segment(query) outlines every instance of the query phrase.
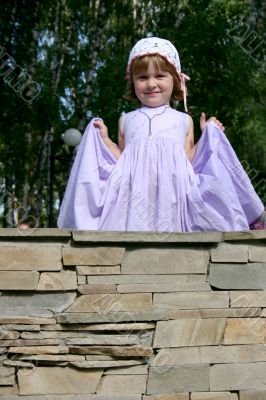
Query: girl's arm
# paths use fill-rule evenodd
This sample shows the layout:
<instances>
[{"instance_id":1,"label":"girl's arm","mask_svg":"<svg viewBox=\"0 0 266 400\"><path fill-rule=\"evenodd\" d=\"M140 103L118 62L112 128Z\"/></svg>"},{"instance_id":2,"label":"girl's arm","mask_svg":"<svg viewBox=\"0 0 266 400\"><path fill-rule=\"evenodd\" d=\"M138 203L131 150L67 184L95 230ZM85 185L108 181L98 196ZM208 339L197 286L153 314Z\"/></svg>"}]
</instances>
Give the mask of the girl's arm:
<instances>
[{"instance_id":1,"label":"girl's arm","mask_svg":"<svg viewBox=\"0 0 266 400\"><path fill-rule=\"evenodd\" d=\"M193 121L190 115L189 116L189 127L188 132L186 137L185 148L187 156L190 162L193 160L197 149L198 143L194 144L194 126ZM205 113L202 113L200 119L200 126L202 133L205 128L207 123L211 120L215 122L218 127L223 131L225 130L225 129L223 125L216 117L213 117L209 118L206 122L206 117Z\"/></svg>"},{"instance_id":2,"label":"girl's arm","mask_svg":"<svg viewBox=\"0 0 266 400\"><path fill-rule=\"evenodd\" d=\"M122 132L120 132L120 125L122 124L120 121L123 117L120 117L119 124L119 132L118 136L119 140L119 146L112 142L108 135L108 129L107 127L101 119L97 120L94 121L94 126L99 129L99 132L103 141L105 144L110 150L116 159L119 159L122 152L124 148Z\"/></svg>"},{"instance_id":3,"label":"girl's arm","mask_svg":"<svg viewBox=\"0 0 266 400\"><path fill-rule=\"evenodd\" d=\"M190 162L193 160L197 147L197 143L195 146L194 143L194 126L193 121L190 115L188 115L189 119L189 128L186 136L185 147L186 154Z\"/></svg>"}]
</instances>

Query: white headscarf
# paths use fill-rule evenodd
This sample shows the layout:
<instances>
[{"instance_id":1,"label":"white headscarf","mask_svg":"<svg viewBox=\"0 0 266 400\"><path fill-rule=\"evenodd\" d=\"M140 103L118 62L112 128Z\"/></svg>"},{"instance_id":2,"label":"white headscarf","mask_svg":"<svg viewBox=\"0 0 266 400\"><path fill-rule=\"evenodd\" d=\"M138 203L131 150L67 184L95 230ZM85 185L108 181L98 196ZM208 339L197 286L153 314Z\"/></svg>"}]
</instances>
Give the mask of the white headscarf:
<instances>
[{"instance_id":1,"label":"white headscarf","mask_svg":"<svg viewBox=\"0 0 266 400\"><path fill-rule=\"evenodd\" d=\"M173 44L170 41L156 37L149 37L140 40L135 44L130 53L126 70L126 79L130 79L130 72L132 61L137 58L148 55L159 55L163 57L171 64L175 67L177 74L180 78L181 85L181 89L183 93L184 105L185 110L187 111L187 100L186 102L187 92L185 80L191 80L188 76L181 72L181 68L180 59L177 51Z\"/></svg>"}]
</instances>

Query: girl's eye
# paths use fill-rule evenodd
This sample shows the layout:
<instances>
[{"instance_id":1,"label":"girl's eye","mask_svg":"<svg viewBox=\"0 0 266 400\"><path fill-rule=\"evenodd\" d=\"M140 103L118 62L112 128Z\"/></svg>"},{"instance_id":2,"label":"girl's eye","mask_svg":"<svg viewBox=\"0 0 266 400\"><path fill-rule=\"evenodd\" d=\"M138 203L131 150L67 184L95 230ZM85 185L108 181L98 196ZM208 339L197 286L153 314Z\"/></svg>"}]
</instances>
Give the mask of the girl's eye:
<instances>
[{"instance_id":1,"label":"girl's eye","mask_svg":"<svg viewBox=\"0 0 266 400\"><path fill-rule=\"evenodd\" d=\"M141 76L137 76L137 79L140 80L145 80L147 77L143 75Z\"/></svg>"},{"instance_id":2,"label":"girl's eye","mask_svg":"<svg viewBox=\"0 0 266 400\"><path fill-rule=\"evenodd\" d=\"M164 78L166 76L164 74L161 74L157 75L157 78Z\"/></svg>"}]
</instances>

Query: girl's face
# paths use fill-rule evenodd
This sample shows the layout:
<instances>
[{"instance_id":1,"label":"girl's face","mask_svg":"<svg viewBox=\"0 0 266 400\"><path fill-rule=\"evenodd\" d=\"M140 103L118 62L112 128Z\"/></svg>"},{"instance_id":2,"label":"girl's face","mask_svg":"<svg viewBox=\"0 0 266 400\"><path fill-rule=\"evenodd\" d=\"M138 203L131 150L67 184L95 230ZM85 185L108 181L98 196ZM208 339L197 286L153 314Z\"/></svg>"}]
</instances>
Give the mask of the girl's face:
<instances>
[{"instance_id":1,"label":"girl's face","mask_svg":"<svg viewBox=\"0 0 266 400\"><path fill-rule=\"evenodd\" d=\"M170 72L163 69L158 68L156 64L151 60L148 65L148 67L145 71L141 71L133 75L133 81L136 95L139 101L144 105L150 107L157 107L163 105L169 105L169 104L173 90L173 78Z\"/></svg>"}]
</instances>

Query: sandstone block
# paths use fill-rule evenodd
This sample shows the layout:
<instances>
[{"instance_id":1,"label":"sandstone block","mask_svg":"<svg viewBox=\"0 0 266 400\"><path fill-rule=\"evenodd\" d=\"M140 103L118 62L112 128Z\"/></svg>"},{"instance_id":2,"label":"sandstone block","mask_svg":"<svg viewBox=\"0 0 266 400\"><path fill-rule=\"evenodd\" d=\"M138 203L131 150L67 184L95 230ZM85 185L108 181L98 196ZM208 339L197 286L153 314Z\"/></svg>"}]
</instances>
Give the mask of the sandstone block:
<instances>
[{"instance_id":1,"label":"sandstone block","mask_svg":"<svg viewBox=\"0 0 266 400\"><path fill-rule=\"evenodd\" d=\"M153 304L156 309L175 309L173 310L182 309L196 309L203 308L201 309L212 308L227 308L229 305L229 296L228 292L222 291L217 292L191 292L169 293L155 293L153 299Z\"/></svg>"},{"instance_id":2,"label":"sandstone block","mask_svg":"<svg viewBox=\"0 0 266 400\"><path fill-rule=\"evenodd\" d=\"M255 307L266 307L266 291L259 291L257 290L251 291L245 290L247 291L230 291L231 305L231 307L244 307L248 308Z\"/></svg>"},{"instance_id":3,"label":"sandstone block","mask_svg":"<svg viewBox=\"0 0 266 400\"><path fill-rule=\"evenodd\" d=\"M15 368L11 367L1 366L0 364L0 385L3 386L11 386L15 384Z\"/></svg>"},{"instance_id":4,"label":"sandstone block","mask_svg":"<svg viewBox=\"0 0 266 400\"><path fill-rule=\"evenodd\" d=\"M129 274L121 274L117 275L95 275L87 276L88 283L93 284L164 284L195 283L206 283L206 274L171 274L165 275L157 274L153 275L151 274L147 275L141 274L137 275Z\"/></svg>"},{"instance_id":5,"label":"sandstone block","mask_svg":"<svg viewBox=\"0 0 266 400\"><path fill-rule=\"evenodd\" d=\"M175 366L154 367L150 367L147 388L147 394L171 393L174 394L178 392L182 392L205 391L209 390L209 377L210 369L209 365L196 365L198 366L190 365L185 365L179 366L173 365Z\"/></svg>"},{"instance_id":6,"label":"sandstone block","mask_svg":"<svg viewBox=\"0 0 266 400\"><path fill-rule=\"evenodd\" d=\"M20 335L19 332L14 331L10 331L5 328L3 327L5 326L0 326L0 341L7 340L11 340L18 339Z\"/></svg>"},{"instance_id":7,"label":"sandstone block","mask_svg":"<svg viewBox=\"0 0 266 400\"><path fill-rule=\"evenodd\" d=\"M140 321L148 321L169 320L169 312L164 310L161 311L143 311L135 312L131 311L119 312L106 312L108 313L100 312L83 312L78 313L76 312L60 314L56 316L57 323L66 324L76 324L83 323L81 324L90 323L108 323L127 322L131 321L135 322Z\"/></svg>"},{"instance_id":8,"label":"sandstone block","mask_svg":"<svg viewBox=\"0 0 266 400\"><path fill-rule=\"evenodd\" d=\"M47 354L36 354L32 355L22 354L23 355L18 355L17 354L16 359L20 360L37 361L45 361L51 363L73 362L78 361L85 361L85 356L81 355L67 354L60 355L56 354L55 355Z\"/></svg>"},{"instance_id":9,"label":"sandstone block","mask_svg":"<svg viewBox=\"0 0 266 400\"><path fill-rule=\"evenodd\" d=\"M91 266L85 265L87 266L77 266L76 269L78 275L113 275L120 274L120 265L110 266Z\"/></svg>"},{"instance_id":10,"label":"sandstone block","mask_svg":"<svg viewBox=\"0 0 266 400\"><path fill-rule=\"evenodd\" d=\"M82 285L87 283L87 280L85 275L77 275L77 279L78 285Z\"/></svg>"},{"instance_id":11,"label":"sandstone block","mask_svg":"<svg viewBox=\"0 0 266 400\"><path fill-rule=\"evenodd\" d=\"M19 400L19 398L18 396L9 396L10 395L17 395L18 393L18 388L15 384L14 386L0 386L0 396L3 396L3 400L10 400L10 397L12 400L12 397L14 398L13 399Z\"/></svg>"},{"instance_id":12,"label":"sandstone block","mask_svg":"<svg viewBox=\"0 0 266 400\"><path fill-rule=\"evenodd\" d=\"M223 340L224 345L239 344L248 344L255 343L261 344L265 343L266 337L266 320L263 318L240 318L242 319L236 318L238 319L229 319L225 332L224 337L224 342Z\"/></svg>"},{"instance_id":13,"label":"sandstone block","mask_svg":"<svg viewBox=\"0 0 266 400\"><path fill-rule=\"evenodd\" d=\"M101 231L73 231L73 240L76 242L87 242L91 243L96 242L118 242L141 243L158 243L160 246L162 242L167 243L206 243L213 242L215 243L221 241L222 236L222 232L199 232L191 233L155 232L123 232Z\"/></svg>"},{"instance_id":14,"label":"sandstone block","mask_svg":"<svg viewBox=\"0 0 266 400\"><path fill-rule=\"evenodd\" d=\"M68 347L64 346L32 346L28 347L10 347L9 349L9 353L28 354L61 354L68 353L69 351Z\"/></svg>"},{"instance_id":15,"label":"sandstone block","mask_svg":"<svg viewBox=\"0 0 266 400\"><path fill-rule=\"evenodd\" d=\"M160 249L152 248L150 249L140 249L127 251L122 261L121 270L122 274L177 274L200 273L204 274L207 273L207 268L209 260L209 254L206 250L184 249L175 249L171 248L167 249Z\"/></svg>"},{"instance_id":16,"label":"sandstone block","mask_svg":"<svg viewBox=\"0 0 266 400\"><path fill-rule=\"evenodd\" d=\"M110 312L131 311L152 310L152 294L148 293L134 293L132 294L93 294L83 295L77 298L73 304L73 305L68 308L67 312L94 312L106 314Z\"/></svg>"},{"instance_id":17,"label":"sandstone block","mask_svg":"<svg viewBox=\"0 0 266 400\"><path fill-rule=\"evenodd\" d=\"M139 344L140 340L139 336L135 334L127 335L118 335L120 334L112 335L113 334L108 335L98 334L99 335L90 334L85 338L69 338L65 340L66 345L72 346L75 345L128 345L132 345Z\"/></svg>"},{"instance_id":18,"label":"sandstone block","mask_svg":"<svg viewBox=\"0 0 266 400\"><path fill-rule=\"evenodd\" d=\"M68 247L64 246L63 249L63 261L64 265L79 265L83 266L90 265L96 265L100 266L109 265L116 265L121 263L124 253L125 249L120 247L78 247Z\"/></svg>"},{"instance_id":19,"label":"sandstone block","mask_svg":"<svg viewBox=\"0 0 266 400\"><path fill-rule=\"evenodd\" d=\"M144 400L189 400L189 393L181 393L177 394L164 394L145 396L145 395L141 398Z\"/></svg>"},{"instance_id":20,"label":"sandstone block","mask_svg":"<svg viewBox=\"0 0 266 400\"><path fill-rule=\"evenodd\" d=\"M229 308L225 309L206 309L178 310L174 310L169 311L169 319L198 318L239 318L246 317L244 318L251 317L262 317L262 312L260 308Z\"/></svg>"},{"instance_id":21,"label":"sandstone block","mask_svg":"<svg viewBox=\"0 0 266 400\"><path fill-rule=\"evenodd\" d=\"M234 264L218 264L210 263L210 271L208 281L211 285L217 288L224 289L266 289L266 263Z\"/></svg>"},{"instance_id":22,"label":"sandstone block","mask_svg":"<svg viewBox=\"0 0 266 400\"><path fill-rule=\"evenodd\" d=\"M265 379L266 373L266 362L260 363L245 363L237 364L239 363L229 364L219 364L211 366L210 379L210 391L245 390L266 390L266 383Z\"/></svg>"},{"instance_id":23,"label":"sandstone block","mask_svg":"<svg viewBox=\"0 0 266 400\"><path fill-rule=\"evenodd\" d=\"M83 284L85 285L80 285L78 288L79 293L84 294L101 294L112 293L116 293L116 285L114 284Z\"/></svg>"},{"instance_id":24,"label":"sandstone block","mask_svg":"<svg viewBox=\"0 0 266 400\"><path fill-rule=\"evenodd\" d=\"M39 273L35 271L0 271L0 289L3 290L36 290L38 285Z\"/></svg>"},{"instance_id":25,"label":"sandstone block","mask_svg":"<svg viewBox=\"0 0 266 400\"><path fill-rule=\"evenodd\" d=\"M115 394L142 394L146 392L147 375L107 375L102 378L100 389L98 389L98 393Z\"/></svg>"},{"instance_id":26,"label":"sandstone block","mask_svg":"<svg viewBox=\"0 0 266 400\"><path fill-rule=\"evenodd\" d=\"M44 318L28 317L22 316L24 317L10 316L5 316L1 317L0 315L0 324L11 324L15 323L20 324L30 324L28 325L37 324L35 325L42 324L56 324L56 320L53 318ZM1 301L1 296L0 299Z\"/></svg>"},{"instance_id":27,"label":"sandstone block","mask_svg":"<svg viewBox=\"0 0 266 400\"><path fill-rule=\"evenodd\" d=\"M248 261L248 245L233 244L225 243L219 243L217 247L212 249L211 252L211 258L212 262L217 262L224 263L222 262L239 263L247 263Z\"/></svg>"},{"instance_id":28,"label":"sandstone block","mask_svg":"<svg viewBox=\"0 0 266 400\"><path fill-rule=\"evenodd\" d=\"M224 392L200 392L196 393L192 393L191 396L191 400L238 400L238 396L236 393Z\"/></svg>"},{"instance_id":29,"label":"sandstone block","mask_svg":"<svg viewBox=\"0 0 266 400\"><path fill-rule=\"evenodd\" d=\"M12 346L16 347L31 346L43 346L56 345L63 344L61 343L63 342L58 339L43 339L39 340L37 339L31 340L27 340L19 339L17 340L1 340L0 342L0 346L5 347Z\"/></svg>"},{"instance_id":30,"label":"sandstone block","mask_svg":"<svg viewBox=\"0 0 266 400\"><path fill-rule=\"evenodd\" d=\"M42 291L56 291L54 290L60 291L73 290L77 289L77 280L76 273L73 271L61 271L59 272L41 273L39 282L37 290Z\"/></svg>"},{"instance_id":31,"label":"sandstone block","mask_svg":"<svg viewBox=\"0 0 266 400\"><path fill-rule=\"evenodd\" d=\"M226 319L219 318L221 319L194 319L184 320L158 321L155 332L154 345L155 348L170 347L195 346L217 345L221 344L226 325Z\"/></svg>"},{"instance_id":32,"label":"sandstone block","mask_svg":"<svg viewBox=\"0 0 266 400\"><path fill-rule=\"evenodd\" d=\"M75 367L88 369L88 368L97 369L114 368L121 367L125 367L137 365L141 364L141 362L137 360L95 360L91 361L87 360L88 361L77 361L69 363ZM131 374L130 373L126 367L127 374Z\"/></svg>"},{"instance_id":33,"label":"sandstone block","mask_svg":"<svg viewBox=\"0 0 266 400\"><path fill-rule=\"evenodd\" d=\"M182 364L219 364L223 363L227 364L234 363L262 362L266 361L266 349L264 344L259 345L242 345L220 346L183 347L177 348L168 348L160 350L151 363L152 366L177 365Z\"/></svg>"},{"instance_id":34,"label":"sandstone block","mask_svg":"<svg viewBox=\"0 0 266 400\"><path fill-rule=\"evenodd\" d=\"M65 395L44 395L36 397L37 396L28 396L24 399L29 400L141 400L141 395L133 395L129 394L123 395L109 395L101 394L103 395L97 394L89 394L81 395L77 394L73 395L69 395L63 394ZM21 400L21 396L7 396L3 399L6 400ZM0 386L0 390L1 392L1 388Z\"/></svg>"},{"instance_id":35,"label":"sandstone block","mask_svg":"<svg viewBox=\"0 0 266 400\"><path fill-rule=\"evenodd\" d=\"M249 260L252 262L266 262L266 248L264 244L260 245L252 246L249 246Z\"/></svg>"},{"instance_id":36,"label":"sandstone block","mask_svg":"<svg viewBox=\"0 0 266 400\"><path fill-rule=\"evenodd\" d=\"M82 394L95 393L101 378L102 372L100 371L90 371L78 370L67 367L66 368L56 367L38 367L33 370L31 374L25 375L20 369L18 372L18 376L20 395L33 395L56 394Z\"/></svg>"},{"instance_id":37,"label":"sandstone block","mask_svg":"<svg viewBox=\"0 0 266 400\"><path fill-rule=\"evenodd\" d=\"M21 271L25 270L32 271L58 271L62 269L61 258L61 244L30 243L25 243L21 242L15 244L11 243L7 245L0 244L1 259L0 260L0 270Z\"/></svg>"},{"instance_id":38,"label":"sandstone block","mask_svg":"<svg viewBox=\"0 0 266 400\"><path fill-rule=\"evenodd\" d=\"M37 332L40 331L40 325L34 325L16 324L5 324L7 325L2 325L1 328L5 330L23 331L33 331Z\"/></svg>"},{"instance_id":39,"label":"sandstone block","mask_svg":"<svg viewBox=\"0 0 266 400\"><path fill-rule=\"evenodd\" d=\"M259 391L255 390L253 391L240 391L239 394L240 397L238 398L241 400L266 400L266 391Z\"/></svg>"},{"instance_id":40,"label":"sandstone block","mask_svg":"<svg viewBox=\"0 0 266 400\"><path fill-rule=\"evenodd\" d=\"M0 297L0 314L2 309L18 310L20 309L29 312L29 310L40 309L47 309L53 312L61 312L71 305L74 301L76 294L74 293L48 293L50 294L42 293L34 293L36 294L24 295L5 294ZM42 322L45 323L45 321Z\"/></svg>"},{"instance_id":41,"label":"sandstone block","mask_svg":"<svg viewBox=\"0 0 266 400\"><path fill-rule=\"evenodd\" d=\"M148 293L155 292L184 292L209 291L211 291L211 288L208 282L199 282L191 283L184 283L150 284L121 284L117 285L117 292L120 293L144 292Z\"/></svg>"},{"instance_id":42,"label":"sandstone block","mask_svg":"<svg viewBox=\"0 0 266 400\"><path fill-rule=\"evenodd\" d=\"M147 375L148 373L148 365L146 364L142 364L138 365L126 367L111 368L104 371L104 375ZM142 361L144 360L140 360L140 362ZM87 355L86 358L88 357Z\"/></svg>"},{"instance_id":43,"label":"sandstone block","mask_svg":"<svg viewBox=\"0 0 266 400\"><path fill-rule=\"evenodd\" d=\"M133 346L106 346L100 345L102 346L88 346L90 347L82 346L69 346L69 352L75 354L94 355L92 354L103 355L110 355L114 357L120 357L124 358L133 357L149 357L153 355L153 351L152 348L135 345Z\"/></svg>"}]
</instances>

